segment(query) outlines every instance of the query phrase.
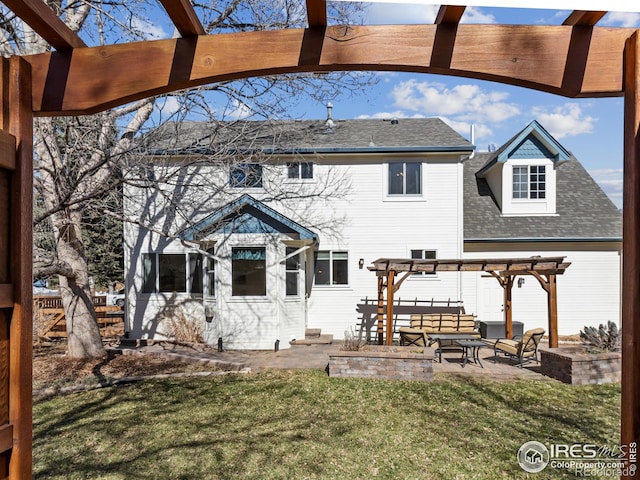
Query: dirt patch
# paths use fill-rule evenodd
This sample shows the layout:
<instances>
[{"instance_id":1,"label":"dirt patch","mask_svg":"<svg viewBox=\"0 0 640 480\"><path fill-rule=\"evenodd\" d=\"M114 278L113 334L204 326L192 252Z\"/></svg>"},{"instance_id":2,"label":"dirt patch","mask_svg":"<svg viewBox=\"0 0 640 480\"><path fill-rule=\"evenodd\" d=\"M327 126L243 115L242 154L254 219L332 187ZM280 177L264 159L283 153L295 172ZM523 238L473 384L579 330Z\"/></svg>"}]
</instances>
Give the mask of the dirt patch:
<instances>
[{"instance_id":1,"label":"dirt patch","mask_svg":"<svg viewBox=\"0 0 640 480\"><path fill-rule=\"evenodd\" d=\"M105 358L88 360L69 359L64 353L64 348L58 345L34 348L33 371L33 386L34 390L53 387L61 387L70 385L95 383L128 377L147 376L162 374L199 372L216 370L215 366L195 362L183 361L172 358L165 358L147 354L123 355L115 351L109 351Z\"/></svg>"}]
</instances>

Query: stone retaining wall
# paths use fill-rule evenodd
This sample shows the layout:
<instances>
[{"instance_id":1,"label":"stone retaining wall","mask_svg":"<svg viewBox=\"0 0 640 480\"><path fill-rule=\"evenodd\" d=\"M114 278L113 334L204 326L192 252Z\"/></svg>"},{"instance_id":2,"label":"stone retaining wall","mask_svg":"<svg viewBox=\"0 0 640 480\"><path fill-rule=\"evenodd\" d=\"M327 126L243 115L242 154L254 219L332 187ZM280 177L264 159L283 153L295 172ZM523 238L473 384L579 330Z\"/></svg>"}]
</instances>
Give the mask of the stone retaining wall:
<instances>
[{"instance_id":1,"label":"stone retaining wall","mask_svg":"<svg viewBox=\"0 0 640 480\"><path fill-rule=\"evenodd\" d=\"M590 384L612 383L621 381L621 352L611 352L596 354L585 353L582 348L560 348L552 350L541 350L541 374L548 376L569 384L579 385Z\"/></svg>"},{"instance_id":2,"label":"stone retaining wall","mask_svg":"<svg viewBox=\"0 0 640 480\"><path fill-rule=\"evenodd\" d=\"M329 376L341 378L369 378L393 380L409 380L432 381L433 377L433 349L424 347L424 353L419 353L415 347L393 347L375 346L371 350L351 351L342 351L329 355Z\"/></svg>"}]
</instances>

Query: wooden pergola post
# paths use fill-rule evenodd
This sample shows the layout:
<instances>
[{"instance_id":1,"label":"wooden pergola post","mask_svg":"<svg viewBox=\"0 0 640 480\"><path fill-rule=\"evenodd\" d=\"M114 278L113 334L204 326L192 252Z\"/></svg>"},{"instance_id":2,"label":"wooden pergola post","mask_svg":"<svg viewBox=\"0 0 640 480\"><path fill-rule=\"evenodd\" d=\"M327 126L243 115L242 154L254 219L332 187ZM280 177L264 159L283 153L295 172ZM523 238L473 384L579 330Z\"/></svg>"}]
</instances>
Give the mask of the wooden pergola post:
<instances>
[{"instance_id":1,"label":"wooden pergola post","mask_svg":"<svg viewBox=\"0 0 640 480\"><path fill-rule=\"evenodd\" d=\"M507 275L501 282L504 290L504 308L505 330L505 337L509 339L513 339L513 323L512 300L512 291L513 283L515 276L511 275Z\"/></svg>"},{"instance_id":2,"label":"wooden pergola post","mask_svg":"<svg viewBox=\"0 0 640 480\"><path fill-rule=\"evenodd\" d=\"M395 277L395 270L391 270L387 272L387 298L386 321L386 345L392 345L393 337L393 304L395 289L394 283Z\"/></svg>"},{"instance_id":3,"label":"wooden pergola post","mask_svg":"<svg viewBox=\"0 0 640 480\"><path fill-rule=\"evenodd\" d=\"M29 64L21 57L0 58L0 126L2 141L0 158L0 263L0 478L31 479L32 473L32 245L33 116L31 106L31 70Z\"/></svg>"},{"instance_id":4,"label":"wooden pergola post","mask_svg":"<svg viewBox=\"0 0 640 480\"><path fill-rule=\"evenodd\" d=\"M384 321L385 310L384 307L384 277L379 272L377 277L378 289L378 294L377 317L377 339L379 345L383 345Z\"/></svg>"},{"instance_id":5,"label":"wooden pergola post","mask_svg":"<svg viewBox=\"0 0 640 480\"><path fill-rule=\"evenodd\" d=\"M626 42L624 54L624 159L623 225L622 298L622 371L621 404L621 444L628 446L634 442L640 442L640 369L640 32L636 31ZM632 478L630 475L622 478Z\"/></svg>"},{"instance_id":6,"label":"wooden pergola post","mask_svg":"<svg viewBox=\"0 0 640 480\"><path fill-rule=\"evenodd\" d=\"M557 303L557 289L556 274L550 274L542 275L536 272L530 272L539 282L542 287L547 293L548 328L549 348L558 348L558 326Z\"/></svg>"}]
</instances>

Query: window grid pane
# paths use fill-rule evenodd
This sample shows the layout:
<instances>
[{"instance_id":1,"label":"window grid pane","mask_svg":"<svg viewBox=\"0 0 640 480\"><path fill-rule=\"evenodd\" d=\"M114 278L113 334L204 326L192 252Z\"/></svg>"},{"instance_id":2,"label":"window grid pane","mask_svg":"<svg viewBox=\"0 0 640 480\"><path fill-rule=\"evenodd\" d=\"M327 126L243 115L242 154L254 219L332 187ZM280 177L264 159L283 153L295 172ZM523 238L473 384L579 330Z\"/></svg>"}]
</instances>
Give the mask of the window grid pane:
<instances>
[{"instance_id":1,"label":"window grid pane","mask_svg":"<svg viewBox=\"0 0 640 480\"><path fill-rule=\"evenodd\" d=\"M298 296L299 270L300 266L299 253L286 259L285 264L285 284L286 296ZM296 251L296 248L292 247L286 247L286 256L290 255Z\"/></svg>"},{"instance_id":2,"label":"window grid pane","mask_svg":"<svg viewBox=\"0 0 640 480\"><path fill-rule=\"evenodd\" d=\"M416 195L421 193L421 180L420 176L421 170L421 164L416 162L405 163L405 177L406 181L405 186L405 193L408 195Z\"/></svg>"},{"instance_id":3,"label":"window grid pane","mask_svg":"<svg viewBox=\"0 0 640 480\"><path fill-rule=\"evenodd\" d=\"M316 255L314 284L317 285L348 285L348 252L319 251Z\"/></svg>"},{"instance_id":4,"label":"window grid pane","mask_svg":"<svg viewBox=\"0 0 640 480\"><path fill-rule=\"evenodd\" d=\"M156 256L155 252L150 254L143 254L142 258L143 266L143 278L142 293L156 293Z\"/></svg>"},{"instance_id":5,"label":"window grid pane","mask_svg":"<svg viewBox=\"0 0 640 480\"><path fill-rule=\"evenodd\" d=\"M300 164L300 177L303 179L312 179L313 177L313 163L311 162L304 162Z\"/></svg>"},{"instance_id":6,"label":"window grid pane","mask_svg":"<svg viewBox=\"0 0 640 480\"><path fill-rule=\"evenodd\" d=\"M546 183L545 166L531 166L530 183L530 198L535 199L544 199L546 191Z\"/></svg>"},{"instance_id":7,"label":"window grid pane","mask_svg":"<svg viewBox=\"0 0 640 480\"><path fill-rule=\"evenodd\" d=\"M186 292L186 260L184 254L158 254L158 261L159 283L159 292Z\"/></svg>"},{"instance_id":8,"label":"window grid pane","mask_svg":"<svg viewBox=\"0 0 640 480\"><path fill-rule=\"evenodd\" d=\"M513 198L516 199L524 198L528 198L528 178L527 167L513 167Z\"/></svg>"}]
</instances>

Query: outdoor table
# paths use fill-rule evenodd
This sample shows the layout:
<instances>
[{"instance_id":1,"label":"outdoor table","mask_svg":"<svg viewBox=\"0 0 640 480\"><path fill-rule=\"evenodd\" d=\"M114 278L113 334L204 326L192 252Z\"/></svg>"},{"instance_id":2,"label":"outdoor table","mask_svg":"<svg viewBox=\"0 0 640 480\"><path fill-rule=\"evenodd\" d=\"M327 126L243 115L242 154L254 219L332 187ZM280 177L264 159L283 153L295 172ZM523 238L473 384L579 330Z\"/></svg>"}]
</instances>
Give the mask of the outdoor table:
<instances>
[{"instance_id":1,"label":"outdoor table","mask_svg":"<svg viewBox=\"0 0 640 480\"><path fill-rule=\"evenodd\" d=\"M439 363L443 363L442 362L443 341L452 341L451 343L446 345L450 348L451 346L458 347L462 348L458 341L479 341L477 335L470 334L448 333L438 333L436 334L428 334L429 342L429 346L430 346L438 341L438 348L434 350L438 357Z\"/></svg>"},{"instance_id":2,"label":"outdoor table","mask_svg":"<svg viewBox=\"0 0 640 480\"><path fill-rule=\"evenodd\" d=\"M470 359L474 363L479 364L483 369L483 366L479 358L479 349L488 345L480 340L475 339L473 340L458 340L457 343L461 346L463 350L461 360L463 369ZM471 358L469 354L469 353L471 353Z\"/></svg>"}]
</instances>

